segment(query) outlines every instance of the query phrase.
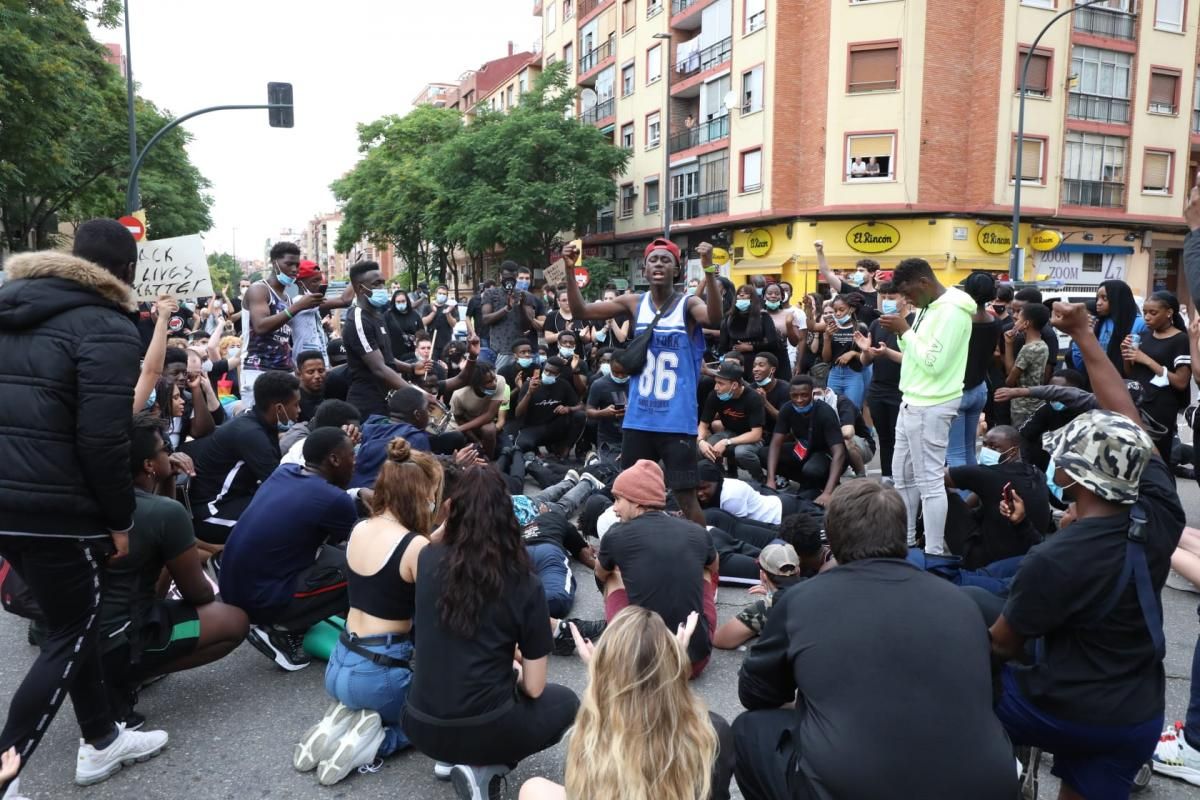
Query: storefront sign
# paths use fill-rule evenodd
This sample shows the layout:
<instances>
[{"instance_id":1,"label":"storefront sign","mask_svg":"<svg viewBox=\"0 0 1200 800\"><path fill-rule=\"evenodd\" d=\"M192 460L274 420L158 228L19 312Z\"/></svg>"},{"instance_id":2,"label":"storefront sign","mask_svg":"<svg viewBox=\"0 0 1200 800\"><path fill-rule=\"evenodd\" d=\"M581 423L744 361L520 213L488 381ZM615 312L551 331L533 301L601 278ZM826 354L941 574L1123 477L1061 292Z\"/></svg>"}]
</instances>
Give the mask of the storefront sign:
<instances>
[{"instance_id":1,"label":"storefront sign","mask_svg":"<svg viewBox=\"0 0 1200 800\"><path fill-rule=\"evenodd\" d=\"M1062 236L1060 232L1053 230L1040 230L1033 233L1029 240L1030 246L1033 250L1041 252L1050 251L1056 248L1062 241Z\"/></svg>"},{"instance_id":2,"label":"storefront sign","mask_svg":"<svg viewBox=\"0 0 1200 800\"><path fill-rule=\"evenodd\" d=\"M760 228L752 231L748 236L746 242L746 248L751 255L755 257L763 257L770 253L773 243L772 236L768 230Z\"/></svg>"},{"instance_id":3,"label":"storefront sign","mask_svg":"<svg viewBox=\"0 0 1200 800\"><path fill-rule=\"evenodd\" d=\"M1123 253L1099 253L1065 252L1061 250L1037 253L1035 271L1039 281L1061 282L1067 284L1095 286L1107 280L1125 280L1127 271L1127 256Z\"/></svg>"},{"instance_id":4,"label":"storefront sign","mask_svg":"<svg viewBox=\"0 0 1200 800\"><path fill-rule=\"evenodd\" d=\"M897 246L900 241L900 232L894 227L886 223L878 223L873 224L863 223L853 227L846 233L846 243L857 252L873 254L886 252Z\"/></svg>"},{"instance_id":5,"label":"storefront sign","mask_svg":"<svg viewBox=\"0 0 1200 800\"><path fill-rule=\"evenodd\" d=\"M1011 227L997 223L993 223L980 228L977 234L977 245L985 252L992 254L1001 254L1010 251L1012 247Z\"/></svg>"},{"instance_id":6,"label":"storefront sign","mask_svg":"<svg viewBox=\"0 0 1200 800\"><path fill-rule=\"evenodd\" d=\"M724 265L729 262L730 256L728 251L719 247L715 247L712 251L712 263L719 266Z\"/></svg>"}]
</instances>

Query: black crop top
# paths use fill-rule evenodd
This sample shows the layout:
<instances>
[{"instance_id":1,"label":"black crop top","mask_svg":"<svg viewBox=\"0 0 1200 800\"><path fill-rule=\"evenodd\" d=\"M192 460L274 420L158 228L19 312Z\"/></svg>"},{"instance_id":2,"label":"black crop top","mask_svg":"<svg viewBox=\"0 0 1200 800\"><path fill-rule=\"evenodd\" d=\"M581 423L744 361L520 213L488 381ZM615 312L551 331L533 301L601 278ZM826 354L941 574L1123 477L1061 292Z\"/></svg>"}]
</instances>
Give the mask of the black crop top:
<instances>
[{"instance_id":1,"label":"black crop top","mask_svg":"<svg viewBox=\"0 0 1200 800\"><path fill-rule=\"evenodd\" d=\"M378 618L388 620L411 620L415 611L415 584L404 581L401 577L399 567L404 553L416 534L410 531L400 540L383 566L374 574L367 576L360 575L347 565L347 578L350 606Z\"/></svg>"}]
</instances>

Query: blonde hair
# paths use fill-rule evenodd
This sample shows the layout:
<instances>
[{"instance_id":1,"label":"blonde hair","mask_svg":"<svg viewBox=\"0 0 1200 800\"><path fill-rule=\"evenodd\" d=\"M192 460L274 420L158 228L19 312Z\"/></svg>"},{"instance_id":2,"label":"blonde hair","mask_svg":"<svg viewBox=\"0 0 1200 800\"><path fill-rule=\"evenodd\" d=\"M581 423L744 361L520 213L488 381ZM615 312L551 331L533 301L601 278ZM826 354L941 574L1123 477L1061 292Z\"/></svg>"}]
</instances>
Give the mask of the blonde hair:
<instances>
[{"instance_id":1,"label":"blonde hair","mask_svg":"<svg viewBox=\"0 0 1200 800\"><path fill-rule=\"evenodd\" d=\"M657 613L638 607L626 607L613 618L597 646L589 667L589 683L569 739L565 776L566 794L572 800L600 796L622 800L656 800L664 797L676 800L705 800L711 791L711 771L719 744L704 703L688 686L692 668L688 656Z\"/></svg>"},{"instance_id":2,"label":"blonde hair","mask_svg":"<svg viewBox=\"0 0 1200 800\"><path fill-rule=\"evenodd\" d=\"M443 484L442 466L431 453L413 449L404 437L395 437L388 443L387 456L374 483L374 496L371 509L374 516L389 513L410 531L428 535L432 530L435 510L441 499Z\"/></svg>"},{"instance_id":3,"label":"blonde hair","mask_svg":"<svg viewBox=\"0 0 1200 800\"><path fill-rule=\"evenodd\" d=\"M219 342L219 352L222 357L227 356L228 350L231 346L240 346L241 340L238 336L227 335L221 338Z\"/></svg>"}]
</instances>

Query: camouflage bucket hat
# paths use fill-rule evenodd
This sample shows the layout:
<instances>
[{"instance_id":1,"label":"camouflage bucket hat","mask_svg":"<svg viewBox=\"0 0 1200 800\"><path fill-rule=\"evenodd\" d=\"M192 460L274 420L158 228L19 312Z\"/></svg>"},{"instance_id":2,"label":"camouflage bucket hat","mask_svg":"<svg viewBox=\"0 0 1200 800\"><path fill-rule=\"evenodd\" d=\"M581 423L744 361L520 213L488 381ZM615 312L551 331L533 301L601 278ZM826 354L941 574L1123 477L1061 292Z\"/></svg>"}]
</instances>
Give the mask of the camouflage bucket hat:
<instances>
[{"instance_id":1,"label":"camouflage bucket hat","mask_svg":"<svg viewBox=\"0 0 1200 800\"><path fill-rule=\"evenodd\" d=\"M1104 410L1094 410L1081 415L1063 427L1044 436L1043 443L1055 464L1081 485L1103 499L1120 504L1132 504L1137 500L1140 477L1153 451L1153 443L1148 434L1125 416Z\"/></svg>"}]
</instances>

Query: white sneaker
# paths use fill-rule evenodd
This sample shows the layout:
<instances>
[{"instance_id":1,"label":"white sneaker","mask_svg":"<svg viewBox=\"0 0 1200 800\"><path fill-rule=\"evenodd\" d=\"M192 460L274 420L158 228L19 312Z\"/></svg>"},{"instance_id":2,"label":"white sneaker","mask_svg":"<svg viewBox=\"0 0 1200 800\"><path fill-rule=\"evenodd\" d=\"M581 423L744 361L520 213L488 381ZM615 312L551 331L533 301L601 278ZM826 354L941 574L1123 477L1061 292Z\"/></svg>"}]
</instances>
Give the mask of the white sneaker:
<instances>
[{"instance_id":1,"label":"white sneaker","mask_svg":"<svg viewBox=\"0 0 1200 800\"><path fill-rule=\"evenodd\" d=\"M510 770L504 765L480 766L471 766L458 764L453 766L451 773L451 782L460 800L498 800L502 796L501 787L504 781L504 777Z\"/></svg>"},{"instance_id":2,"label":"white sneaker","mask_svg":"<svg viewBox=\"0 0 1200 800\"><path fill-rule=\"evenodd\" d=\"M321 720L309 729L295 746L293 756L293 766L297 771L306 772L313 769L332 754L340 739L350 727L356 712L338 701L329 706Z\"/></svg>"},{"instance_id":3,"label":"white sneaker","mask_svg":"<svg viewBox=\"0 0 1200 800\"><path fill-rule=\"evenodd\" d=\"M565 474L564 479L569 480L574 483L578 483L580 479L580 475L577 471L573 469L569 469Z\"/></svg>"},{"instance_id":4,"label":"white sneaker","mask_svg":"<svg viewBox=\"0 0 1200 800\"><path fill-rule=\"evenodd\" d=\"M20 793L20 778L14 778L8 787L3 796L2 800L31 800Z\"/></svg>"},{"instance_id":5,"label":"white sneaker","mask_svg":"<svg viewBox=\"0 0 1200 800\"><path fill-rule=\"evenodd\" d=\"M107 747L99 751L92 745L82 741L78 753L75 778L76 785L84 786L91 785L105 780L120 770L123 766L145 761L159 754L168 744L168 734L164 731L133 731L126 729L123 723L118 723L118 737Z\"/></svg>"},{"instance_id":6,"label":"white sneaker","mask_svg":"<svg viewBox=\"0 0 1200 800\"><path fill-rule=\"evenodd\" d=\"M435 778L440 781L449 781L451 777L451 773L453 768L452 764L445 762L435 761L434 770L433 770Z\"/></svg>"},{"instance_id":7,"label":"white sneaker","mask_svg":"<svg viewBox=\"0 0 1200 800\"><path fill-rule=\"evenodd\" d=\"M360 766L373 763L380 745L385 740L381 717L376 711L363 710L354 713L348 729L336 743L331 755L322 760L318 768L318 779L320 784L327 786L334 785Z\"/></svg>"},{"instance_id":8,"label":"white sneaker","mask_svg":"<svg viewBox=\"0 0 1200 800\"><path fill-rule=\"evenodd\" d=\"M1154 772L1180 779L1192 785L1200 786L1200 751L1190 746L1184 739L1182 723L1177 722L1165 729L1152 757L1152 765Z\"/></svg>"}]
</instances>

